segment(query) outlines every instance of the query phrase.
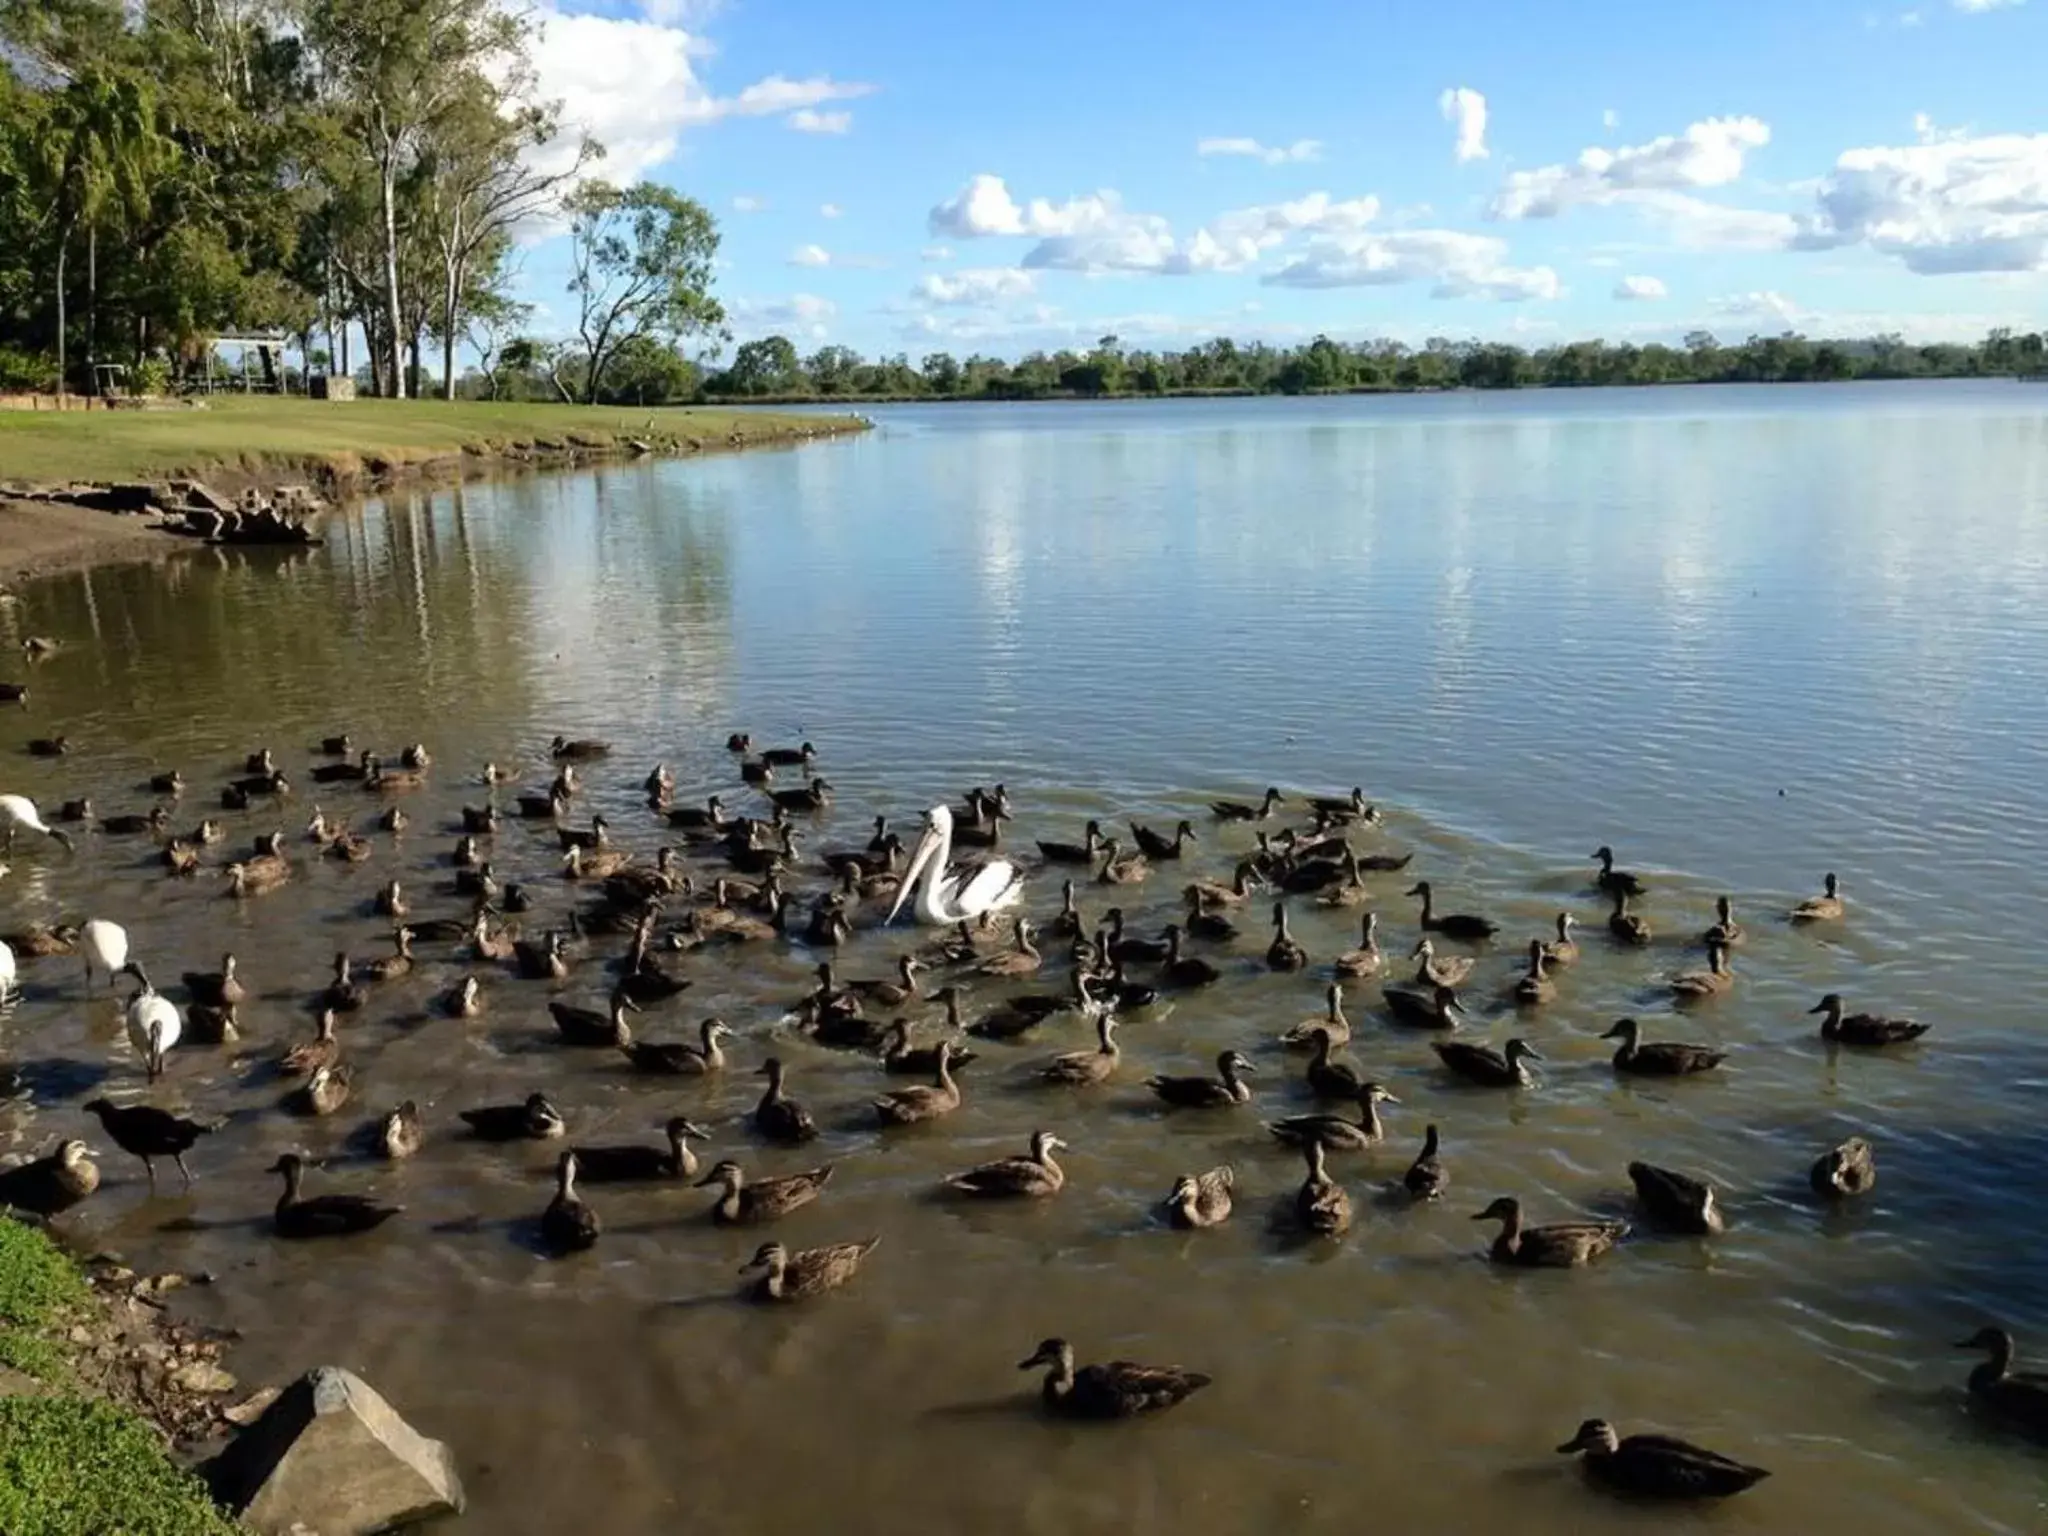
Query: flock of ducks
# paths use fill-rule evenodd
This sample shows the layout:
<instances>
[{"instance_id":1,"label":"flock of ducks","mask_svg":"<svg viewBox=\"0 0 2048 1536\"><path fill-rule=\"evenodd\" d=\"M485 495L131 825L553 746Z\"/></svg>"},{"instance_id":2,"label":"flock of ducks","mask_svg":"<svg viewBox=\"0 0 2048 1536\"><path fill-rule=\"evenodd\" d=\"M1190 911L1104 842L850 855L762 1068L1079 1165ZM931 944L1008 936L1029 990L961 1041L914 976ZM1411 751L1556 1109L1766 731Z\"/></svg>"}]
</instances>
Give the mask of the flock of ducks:
<instances>
[{"instance_id":1,"label":"flock of ducks","mask_svg":"<svg viewBox=\"0 0 2048 1536\"><path fill-rule=\"evenodd\" d=\"M1080 841L1037 844L1047 869L1070 868L1055 916L959 924L874 978L843 977L838 957L903 880L904 841L878 816L866 844L805 856L803 821L833 803L810 743L761 751L739 734L727 743L767 816L732 815L722 794L679 805L666 767L642 781L650 809L679 841L648 860L615 842L605 816L579 817L580 773L611 754L604 741L554 738L544 793L516 793L517 774L486 766L484 802L462 807L452 862L457 903L430 916L397 879L376 892L388 953L337 955L331 979L312 994L312 1032L277 1055L286 1113L326 1119L356 1102L347 1038L381 987L429 963L417 946L438 945L463 968L435 1006L450 1019L476 1018L497 975L553 982L603 967L604 1006L546 1003L562 1050L617 1053L634 1073L686 1081L738 1070L725 1021L705 1019L692 1040L642 1039L634 1020L689 988L679 958L700 947L796 942L817 950L816 986L793 1007L794 1020L817 1044L872 1052L881 1078L866 1111L881 1132L941 1120L961 1107L966 1067L1065 1018L1092 1025L1094 1046L1050 1055L1032 1069L1047 1089L1093 1090L1122 1074L1121 1026L1170 995L1219 984L1229 972L1193 948L1240 938L1240 918L1272 896L1264 967L1282 975L1328 967L1324 1009L1281 1034L1277 1045L1307 1053L1301 1080L1320 1108L1266 1119L1264 1129L1303 1158L1288 1217L1305 1235L1333 1240L1353 1225L1353 1197L1332 1166L1385 1142L1381 1107L1399 1101L1341 1054L1353 1037L1345 991L1377 984L1379 1009L1394 1028L1425 1033L1445 1076L1480 1090L1528 1089L1541 1054L1518 1034L1493 1043L1459 1038L1466 988L1500 926L1482 914L1444 909L1428 880L1374 890L1375 879L1405 871L1410 855L1359 851L1352 839L1381 820L1362 792L1305 799L1306 824L1273 829L1290 797L1272 787L1258 801L1213 803L1215 823L1253 838L1227 879L1180 878L1182 915L1155 936L1137 932L1115 903L1093 924L1081 912L1083 891L1115 895L1185 866L1203 834L1184 819L1169 833L1134 823L1128 843L1090 820ZM182 976L184 1006L158 991L119 923L100 919L12 934L0 948L0 993L18 988L16 965L72 955L90 991L128 981L122 1020L146 1080L144 1097L96 1097L82 1107L154 1183L159 1159L192 1182L186 1155L229 1122L181 1115L147 1101L182 1049L235 1040L249 988L233 955ZM717 1138L688 1115L670 1116L658 1144L571 1144L558 1155L554 1195L537 1219L539 1241L557 1255L593 1248L605 1230L587 1185L686 1182L713 1191L709 1219L725 1226L766 1226L825 1195L834 1166L753 1178L737 1155L704 1165L695 1145ZM102 818L82 799L49 818L27 797L0 794L0 834L11 854L24 836L72 848L71 826L155 841L171 878L217 873L226 897L248 903L291 882L301 860L276 831L222 863L219 818L177 831L182 775L153 777L154 808ZM1747 1490L1768 1473L1667 1435L1626 1435L1594 1418L1562 1445L1598 1484L1647 1497L1717 1498ZM1049 1338L1019 1365L1042 1373L1045 1408L1067 1418L1118 1418L1170 1408L1211 1383L1198 1371L1117 1361L1081 1365L1070 1342ZM1531 1221L1520 1199L1503 1194L1472 1216L1494 1228L1486 1255L1499 1266L1572 1269L1602 1260L1630 1235L1624 1220ZM385 756L330 737L303 779L371 797L380 833L404 829L404 796L429 784L433 759L423 746ZM272 1227L281 1240L335 1239L380 1228L404 1209L363 1193L306 1191L310 1159L288 1152L269 1168L282 1182ZM815 1298L856 1279L876 1238L793 1251L767 1240L746 1267L749 1295L772 1304ZM67 1138L45 1155L0 1172L0 1207L53 1219L93 1195L101 1174L84 1141ZM1041 1127L1016 1154L960 1169L943 1182L960 1199L1046 1201L1066 1187L1062 1137ZM1974 1402L2007 1422L2048 1435L2048 1377L2015 1371L2012 1337L1986 1327L1959 1345L1985 1355L1967 1383ZM537 931L515 932L506 915L542 913L548 896L494 869L494 838L517 819L559 839L565 888L584 900ZM1147 1075L1141 1085L1166 1111L1226 1119L1253 1106L1259 1065L1233 1047L1209 1071ZM1725 1222L1707 1179L1639 1161L1628 1166L1642 1220L1660 1230L1711 1236ZM1608 1030L1615 1073L1672 1078L1715 1072L1729 1053L1706 1044L1648 1038L1642 1021L1623 1017ZM544 1091L460 1111L460 1135L479 1142L563 1141L570 1125ZM1569 910L1535 940L1505 995L1524 1016L1551 1004L1583 950ZM1699 938L1707 961L1668 980L1679 1007L1721 996L1738 984L1728 956L1748 938L1728 897ZM764 1142L801 1147L819 1134L782 1058L768 1054L749 1130ZM1227 1164L1179 1176L1159 1208L1174 1227L1209 1229L1233 1218L1239 1171ZM1812 1008L1831 1048L1911 1049L1925 1023L1859 1011L1832 992ZM1641 949L1654 935L1637 904L1651 889L1604 845L1591 858L1612 944ZM1874 1149L1856 1137L1819 1155L1807 1176L1822 1200L1856 1200L1876 1181ZM1312 956L1289 927L1293 898L1359 913L1359 944L1328 959ZM219 789L223 810L276 809L294 778L264 749ZM952 809L954 838L968 850L1000 847L1011 801L1000 784ZM368 1149L392 1161L413 1156L431 1135L420 1106L408 1100L364 1127ZM1451 1186L1439 1126L1431 1123L1398 1191L1414 1203L1440 1200ZM350 818L313 812L308 856L361 863L374 845ZM1377 903L1401 889L1416 904L1413 948L1383 951ZM1846 902L1832 872L1819 894L1786 914L1795 926L1843 922ZM944 1034L923 1040L909 1010L943 1006ZM968 987L1000 989L994 1004L969 1016ZM604 934L625 942L608 963L592 952ZM800 896L806 872L829 883ZM1070 954L1062 982L1040 984Z\"/></svg>"}]
</instances>

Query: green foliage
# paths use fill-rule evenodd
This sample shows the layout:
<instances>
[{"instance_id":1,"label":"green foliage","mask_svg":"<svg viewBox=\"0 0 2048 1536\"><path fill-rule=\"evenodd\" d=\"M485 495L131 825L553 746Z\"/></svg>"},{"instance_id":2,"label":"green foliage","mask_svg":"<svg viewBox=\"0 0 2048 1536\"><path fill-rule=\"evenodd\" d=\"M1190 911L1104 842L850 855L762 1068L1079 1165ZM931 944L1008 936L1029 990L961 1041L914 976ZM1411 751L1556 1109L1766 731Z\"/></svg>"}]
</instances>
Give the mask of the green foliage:
<instances>
[{"instance_id":1,"label":"green foliage","mask_svg":"<svg viewBox=\"0 0 2048 1536\"><path fill-rule=\"evenodd\" d=\"M0 345L0 392L47 392L54 389L57 373L54 360L42 354L25 351L15 347Z\"/></svg>"},{"instance_id":2,"label":"green foliage","mask_svg":"<svg viewBox=\"0 0 2048 1536\"><path fill-rule=\"evenodd\" d=\"M662 405L691 398L697 391L698 373L696 365L650 335L631 338L616 349L609 366L605 369L597 403L611 405Z\"/></svg>"},{"instance_id":3,"label":"green foliage","mask_svg":"<svg viewBox=\"0 0 2048 1536\"><path fill-rule=\"evenodd\" d=\"M107 1404L70 1397L0 1399L0 1530L13 1536L231 1536L237 1528L218 1511L197 1478L172 1465L155 1433L138 1419Z\"/></svg>"},{"instance_id":4,"label":"green foliage","mask_svg":"<svg viewBox=\"0 0 2048 1536\"><path fill-rule=\"evenodd\" d=\"M711 297L712 263L720 241L715 222L703 205L664 186L644 182L626 190L593 180L570 196L572 276L569 287L580 303L578 331L586 355L585 401L596 402L619 349L640 337L675 343L692 336L724 336L724 309Z\"/></svg>"},{"instance_id":5,"label":"green foliage","mask_svg":"<svg viewBox=\"0 0 2048 1536\"><path fill-rule=\"evenodd\" d=\"M39 1230L0 1216L0 1363L39 1377L53 1375L59 1359L48 1338L49 1326L58 1315L84 1301L87 1292L73 1265ZM13 1531L11 1527L0 1521L0 1530Z\"/></svg>"}]
</instances>

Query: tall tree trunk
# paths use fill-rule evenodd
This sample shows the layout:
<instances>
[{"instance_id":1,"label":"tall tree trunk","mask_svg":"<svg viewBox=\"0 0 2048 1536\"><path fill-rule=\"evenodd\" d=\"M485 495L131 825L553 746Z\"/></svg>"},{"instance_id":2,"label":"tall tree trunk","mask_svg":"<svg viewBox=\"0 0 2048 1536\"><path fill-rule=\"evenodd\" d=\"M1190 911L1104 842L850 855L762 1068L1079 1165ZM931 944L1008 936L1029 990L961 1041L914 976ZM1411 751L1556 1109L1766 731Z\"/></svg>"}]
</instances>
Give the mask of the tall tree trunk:
<instances>
[{"instance_id":1,"label":"tall tree trunk","mask_svg":"<svg viewBox=\"0 0 2048 1536\"><path fill-rule=\"evenodd\" d=\"M65 283L69 224L60 233L55 270L56 300L56 335L57 391L60 398L67 393L67 364L66 341L67 314L65 296Z\"/></svg>"},{"instance_id":2,"label":"tall tree trunk","mask_svg":"<svg viewBox=\"0 0 2048 1536\"><path fill-rule=\"evenodd\" d=\"M96 221L88 222L88 317L87 338L88 394L100 394L97 366L96 333L97 329L97 234Z\"/></svg>"},{"instance_id":3,"label":"tall tree trunk","mask_svg":"<svg viewBox=\"0 0 2048 1536\"><path fill-rule=\"evenodd\" d=\"M408 346L409 370L407 377L406 395L410 398L416 398L420 395L421 377L421 351L420 334L416 329L410 336Z\"/></svg>"},{"instance_id":4,"label":"tall tree trunk","mask_svg":"<svg viewBox=\"0 0 2048 1536\"><path fill-rule=\"evenodd\" d=\"M342 318L339 337L341 375L352 380L353 374L351 347L351 321L345 313Z\"/></svg>"},{"instance_id":5,"label":"tall tree trunk","mask_svg":"<svg viewBox=\"0 0 2048 1536\"><path fill-rule=\"evenodd\" d=\"M386 371L388 359L374 315L366 313L363 320L366 353L372 377L372 394L378 397L388 396L390 392L387 382Z\"/></svg>"},{"instance_id":6,"label":"tall tree trunk","mask_svg":"<svg viewBox=\"0 0 2048 1536\"><path fill-rule=\"evenodd\" d=\"M384 264L384 291L382 301L386 311L385 353L392 382L391 394L395 398L406 398L402 350L403 335L395 199L396 164L391 151L387 149L381 169L380 181Z\"/></svg>"}]
</instances>

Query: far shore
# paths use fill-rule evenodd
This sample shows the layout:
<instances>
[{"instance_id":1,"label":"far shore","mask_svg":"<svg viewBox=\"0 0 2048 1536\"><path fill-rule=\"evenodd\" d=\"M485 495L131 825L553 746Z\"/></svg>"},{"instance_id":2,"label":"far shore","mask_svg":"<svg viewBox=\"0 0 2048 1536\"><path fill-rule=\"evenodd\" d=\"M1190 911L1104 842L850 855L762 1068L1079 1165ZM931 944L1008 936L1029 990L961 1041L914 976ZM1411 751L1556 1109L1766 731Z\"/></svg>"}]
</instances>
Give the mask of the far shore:
<instances>
[{"instance_id":1,"label":"far shore","mask_svg":"<svg viewBox=\"0 0 2048 1536\"><path fill-rule=\"evenodd\" d=\"M159 530L151 519L8 495L31 487L108 486L198 480L225 497L301 484L328 503L347 503L396 488L613 461L781 446L865 429L858 416L784 413L748 408L586 408L546 404L375 400L331 404L294 399L217 398L204 409L0 413L0 577L20 579L103 564L160 558L195 547L192 540Z\"/></svg>"}]
</instances>

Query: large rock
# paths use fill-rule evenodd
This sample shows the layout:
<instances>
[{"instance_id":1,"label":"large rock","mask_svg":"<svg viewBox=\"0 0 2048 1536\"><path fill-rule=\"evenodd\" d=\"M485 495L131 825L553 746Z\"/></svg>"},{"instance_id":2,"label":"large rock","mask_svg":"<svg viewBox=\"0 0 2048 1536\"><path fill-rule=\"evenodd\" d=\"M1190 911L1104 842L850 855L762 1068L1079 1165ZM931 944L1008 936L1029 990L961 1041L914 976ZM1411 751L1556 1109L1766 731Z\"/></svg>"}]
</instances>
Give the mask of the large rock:
<instances>
[{"instance_id":1,"label":"large rock","mask_svg":"<svg viewBox=\"0 0 2048 1536\"><path fill-rule=\"evenodd\" d=\"M319 1367L292 1384L204 1470L215 1498L258 1533L286 1533L296 1527L326 1536L369 1536L463 1509L464 1498L449 1448L414 1431L379 1394L346 1368Z\"/></svg>"}]
</instances>

